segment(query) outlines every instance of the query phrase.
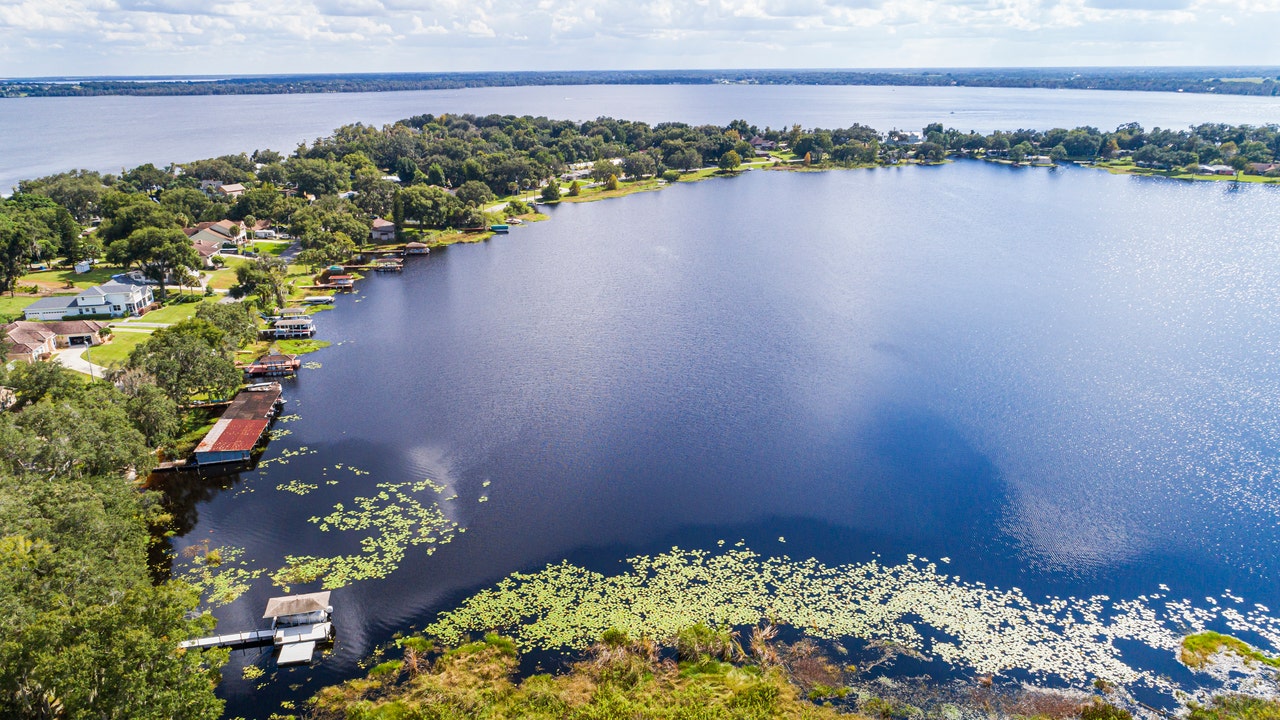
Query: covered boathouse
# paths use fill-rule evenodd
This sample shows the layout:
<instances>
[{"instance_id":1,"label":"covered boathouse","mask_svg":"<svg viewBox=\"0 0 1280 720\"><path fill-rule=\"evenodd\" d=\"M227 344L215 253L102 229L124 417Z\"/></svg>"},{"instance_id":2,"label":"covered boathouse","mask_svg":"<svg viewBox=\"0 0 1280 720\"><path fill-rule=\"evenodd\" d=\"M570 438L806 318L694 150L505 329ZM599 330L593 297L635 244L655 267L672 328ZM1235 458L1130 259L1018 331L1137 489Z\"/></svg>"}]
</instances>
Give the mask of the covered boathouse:
<instances>
[{"instance_id":1,"label":"covered boathouse","mask_svg":"<svg viewBox=\"0 0 1280 720\"><path fill-rule=\"evenodd\" d=\"M251 386L240 392L194 451L194 462L198 466L249 461L252 451L274 417L281 400L282 389L279 383L271 382Z\"/></svg>"}]
</instances>

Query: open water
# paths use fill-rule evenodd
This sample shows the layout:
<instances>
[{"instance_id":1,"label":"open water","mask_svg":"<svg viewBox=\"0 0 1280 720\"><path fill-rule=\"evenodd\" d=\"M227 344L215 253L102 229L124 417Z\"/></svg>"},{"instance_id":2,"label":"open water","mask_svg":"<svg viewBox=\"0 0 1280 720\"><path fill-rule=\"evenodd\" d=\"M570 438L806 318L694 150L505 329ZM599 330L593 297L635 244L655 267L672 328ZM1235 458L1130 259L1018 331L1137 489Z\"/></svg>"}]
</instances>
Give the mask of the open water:
<instances>
[{"instance_id":1,"label":"open water","mask_svg":"<svg viewBox=\"0 0 1280 720\"><path fill-rule=\"evenodd\" d=\"M6 99L0 102L0 194L8 194L20 180L78 168L114 173L149 161L159 166L268 147L289 154L302 142L310 142L344 124L360 122L377 126L422 113L527 114L562 119L584 120L604 116L655 123L672 121L725 124L739 117L761 126L847 127L857 122L885 131L893 128L918 130L932 122L981 132L1003 129L1091 126L1109 130L1127 121L1175 129L1206 122L1262 124L1280 121L1280 98L1164 93L1005 89L824 86L601 86L491 88L443 91L285 95L51 98Z\"/></svg>"},{"instance_id":2,"label":"open water","mask_svg":"<svg viewBox=\"0 0 1280 720\"><path fill-rule=\"evenodd\" d=\"M384 579L357 580L333 592L340 642L316 667L282 673L260 689L240 678L240 665L265 660L238 653L222 684L230 715L265 716L280 699L306 697L321 684L363 674L356 661L410 626L419 627L505 575L565 560L611 575L630 556L741 541L758 553L826 563L904 563L912 555L949 559L943 573L1040 598L1106 596L1118 600L1158 594L1215 605L1280 608L1280 496L1275 479L1280 420L1280 196L1270 187L1141 179L1076 168L1031 169L959 161L945 166L816 173L756 172L602 202L553 208L550 219L476 245L455 246L410 260L402 274L372 276L317 319L320 337L336 344L305 358L316 364L286 383L288 433L270 443L264 466L218 484L181 480L178 551L204 543L242 547L245 566L274 571L291 555L356 555L370 528L322 529L319 518L390 489L391 518L414 516L402 495L439 505L466 532L431 530L452 543L408 546ZM226 631L252 627L274 587L262 576L241 599L216 611ZM1134 668L1175 673L1171 652L1136 648L1122 657ZM428 478L445 487L438 495L401 486ZM301 496L279 488L295 481L316 486Z\"/></svg>"}]
</instances>

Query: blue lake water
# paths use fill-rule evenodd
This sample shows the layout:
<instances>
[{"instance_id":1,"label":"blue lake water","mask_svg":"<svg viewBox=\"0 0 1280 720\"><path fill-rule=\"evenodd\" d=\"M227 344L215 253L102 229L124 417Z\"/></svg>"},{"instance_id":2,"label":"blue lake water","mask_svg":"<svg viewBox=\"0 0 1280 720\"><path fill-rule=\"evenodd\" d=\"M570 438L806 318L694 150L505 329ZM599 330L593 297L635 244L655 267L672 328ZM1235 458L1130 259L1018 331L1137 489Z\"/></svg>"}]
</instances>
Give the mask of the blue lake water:
<instances>
[{"instance_id":1,"label":"blue lake water","mask_svg":"<svg viewBox=\"0 0 1280 720\"><path fill-rule=\"evenodd\" d=\"M216 486L174 483L187 494L177 551L203 542L241 546L251 566L278 569L287 555L351 553L361 533L323 532L309 519L378 492L377 483L440 482L457 495L445 512L467 531L431 554L414 545L386 579L358 581L334 592L340 643L318 667L287 672L261 692L239 678L240 655L225 675L230 715L263 715L282 697L304 697L320 684L360 674L355 662L400 629L421 625L500 577L566 559L609 573L630 555L741 540L758 552L837 563L947 556L949 573L1029 595L1138 597L1165 583L1177 598L1219 597L1227 588L1247 601L1279 608L1280 497L1275 476L1280 425L1280 196L1272 187L1141 179L1076 168L1025 169L959 161L945 166L820 173L755 172L610 201L553 208L550 219L478 245L455 246L409 262L403 274L373 276L317 319L320 337L336 344L305 358L321 364L286 382L290 433L271 442L263 467ZM227 630L253 626L272 587L260 578L240 600L216 612ZM293 480L317 486L301 498L276 488Z\"/></svg>"},{"instance_id":2,"label":"blue lake water","mask_svg":"<svg viewBox=\"0 0 1280 720\"><path fill-rule=\"evenodd\" d=\"M266 147L289 153L299 144L328 134L336 127L353 122L380 125L422 113L526 114L580 120L605 116L656 123L670 121L725 124L739 117L761 126L847 127L858 122L885 131L894 128L919 130L931 121L982 132L1003 129L1093 126L1108 130L1128 121L1174 129L1207 122L1262 124L1280 121L1280 98L1165 93L1037 90L1033 89L821 86L599 86L489 88L444 91L234 96L44 98L0 100L0 194L7 194L20 180L78 168L113 172L147 162L164 165Z\"/></svg>"}]
</instances>

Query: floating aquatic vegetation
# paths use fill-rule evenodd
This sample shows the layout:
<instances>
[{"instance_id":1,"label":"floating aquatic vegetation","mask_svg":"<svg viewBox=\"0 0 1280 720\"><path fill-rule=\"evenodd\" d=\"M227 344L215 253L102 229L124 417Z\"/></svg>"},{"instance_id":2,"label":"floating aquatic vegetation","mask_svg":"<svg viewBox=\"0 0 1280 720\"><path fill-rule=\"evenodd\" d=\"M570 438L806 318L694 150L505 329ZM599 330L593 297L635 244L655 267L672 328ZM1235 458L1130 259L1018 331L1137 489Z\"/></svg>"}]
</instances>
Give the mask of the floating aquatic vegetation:
<instances>
[{"instance_id":1,"label":"floating aquatic vegetation","mask_svg":"<svg viewBox=\"0 0 1280 720\"><path fill-rule=\"evenodd\" d=\"M300 496L304 496L319 487L315 484L306 483L300 480L294 479L287 483L283 483L276 486L276 490L294 493Z\"/></svg>"},{"instance_id":2,"label":"floating aquatic vegetation","mask_svg":"<svg viewBox=\"0 0 1280 720\"><path fill-rule=\"evenodd\" d=\"M300 419L300 416L295 414L291 414L287 415L283 415L276 418L276 423L288 423Z\"/></svg>"},{"instance_id":3,"label":"floating aquatic vegetation","mask_svg":"<svg viewBox=\"0 0 1280 720\"><path fill-rule=\"evenodd\" d=\"M465 530L446 516L437 502L426 503L414 497L429 491L439 496L445 487L429 480L413 483L380 483L375 486L379 491L376 495L355 498L350 509L342 503L335 504L333 512L323 517L309 518L323 532L336 531L368 533L360 540L362 551L355 554L327 557L305 556L286 556L287 565L272 576L280 586L323 579L323 588L333 589L361 580L385 577L398 568L408 547L424 544L435 546L451 543L456 533ZM433 554L434 546L426 552Z\"/></svg>"},{"instance_id":4,"label":"floating aquatic vegetation","mask_svg":"<svg viewBox=\"0 0 1280 720\"><path fill-rule=\"evenodd\" d=\"M482 503L487 502L488 502L489 499L487 495L483 495L478 498L478 502Z\"/></svg>"},{"instance_id":5,"label":"floating aquatic vegetation","mask_svg":"<svg viewBox=\"0 0 1280 720\"><path fill-rule=\"evenodd\" d=\"M301 368L310 370L321 369L322 367L322 363L315 361L309 361L302 364Z\"/></svg>"},{"instance_id":6,"label":"floating aquatic vegetation","mask_svg":"<svg viewBox=\"0 0 1280 720\"><path fill-rule=\"evenodd\" d=\"M177 575L198 590L203 600L214 606L230 604L249 589L249 584L263 574L263 570L250 567L243 559L244 548L229 546L209 548L206 542L189 548L183 553L187 560L176 567Z\"/></svg>"},{"instance_id":7,"label":"floating aquatic vegetation","mask_svg":"<svg viewBox=\"0 0 1280 720\"><path fill-rule=\"evenodd\" d=\"M612 627L634 636L673 637L681 629L701 622L751 625L768 616L829 640L850 637L892 642L977 673L990 674L1013 670L1080 683L1099 677L1114 683L1174 690L1172 680L1126 663L1116 641L1134 641L1174 654L1187 627L1195 632L1214 622L1253 632L1280 648L1280 619L1219 605L1203 608L1159 594L1118 602L1104 596L1033 601L1017 588L1002 590L939 572L936 564L920 559L893 566L874 561L835 566L783 556L767 558L745 549L710 552L674 549L661 555L629 558L630 570L609 577L563 562L531 574L516 573L474 596L424 630L449 645L481 630L502 629L528 648L581 650Z\"/></svg>"},{"instance_id":8,"label":"floating aquatic vegetation","mask_svg":"<svg viewBox=\"0 0 1280 720\"><path fill-rule=\"evenodd\" d=\"M489 487L491 485L491 481L490 480L486 480L482 482L481 486L485 488Z\"/></svg>"},{"instance_id":9,"label":"floating aquatic vegetation","mask_svg":"<svg viewBox=\"0 0 1280 720\"><path fill-rule=\"evenodd\" d=\"M274 441L278 440L281 438L292 434L292 430L281 428L275 428L269 431L269 440Z\"/></svg>"},{"instance_id":10,"label":"floating aquatic vegetation","mask_svg":"<svg viewBox=\"0 0 1280 720\"><path fill-rule=\"evenodd\" d=\"M292 458L309 454L314 454L318 451L310 449L308 446L302 446L296 449L284 449L278 456L273 458L260 460L258 464L259 468L275 464L287 464Z\"/></svg>"}]
</instances>

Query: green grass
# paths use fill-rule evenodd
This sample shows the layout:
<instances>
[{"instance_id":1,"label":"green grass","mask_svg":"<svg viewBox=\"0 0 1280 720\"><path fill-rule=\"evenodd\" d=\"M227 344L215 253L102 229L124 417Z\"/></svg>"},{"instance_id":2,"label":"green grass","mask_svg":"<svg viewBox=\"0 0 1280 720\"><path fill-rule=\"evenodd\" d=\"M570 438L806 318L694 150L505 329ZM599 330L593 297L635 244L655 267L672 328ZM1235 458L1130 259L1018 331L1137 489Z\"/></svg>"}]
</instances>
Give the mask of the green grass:
<instances>
[{"instance_id":1,"label":"green grass","mask_svg":"<svg viewBox=\"0 0 1280 720\"><path fill-rule=\"evenodd\" d=\"M92 268L89 272L82 274L76 274L73 269L67 268L28 273L19 278L18 285L25 285L36 284L50 290L71 289L66 287L68 283L80 290L104 283L110 280L112 275L120 273L122 268L112 266L99 265Z\"/></svg>"},{"instance_id":2,"label":"green grass","mask_svg":"<svg viewBox=\"0 0 1280 720\"><path fill-rule=\"evenodd\" d=\"M135 347L144 342L150 337L150 333L134 332L115 332L110 343L93 347L84 354L84 358L94 364L105 367L124 364Z\"/></svg>"},{"instance_id":3,"label":"green grass","mask_svg":"<svg viewBox=\"0 0 1280 720\"><path fill-rule=\"evenodd\" d=\"M146 314L137 320L140 322L173 324L193 317L200 302L187 302L185 303L172 303Z\"/></svg>"},{"instance_id":4,"label":"green grass","mask_svg":"<svg viewBox=\"0 0 1280 720\"><path fill-rule=\"evenodd\" d=\"M1216 695L1207 706L1193 702L1189 703L1190 712L1187 716L1188 720L1280 720L1280 701L1242 695Z\"/></svg>"},{"instance_id":5,"label":"green grass","mask_svg":"<svg viewBox=\"0 0 1280 720\"><path fill-rule=\"evenodd\" d=\"M1226 651L1234 652L1246 660L1259 662L1272 667L1280 668L1280 658L1268 656L1239 639L1232 636L1210 631L1189 635L1183 639L1179 657L1184 664L1192 668L1202 668L1211 656L1219 652Z\"/></svg>"},{"instance_id":6,"label":"green grass","mask_svg":"<svg viewBox=\"0 0 1280 720\"><path fill-rule=\"evenodd\" d=\"M293 354L298 355L310 353L322 349L331 345L330 341L310 339L283 339L276 341L275 345L279 352L285 354Z\"/></svg>"},{"instance_id":7,"label":"green grass","mask_svg":"<svg viewBox=\"0 0 1280 720\"><path fill-rule=\"evenodd\" d=\"M277 257L283 254L287 250L291 243L290 241L257 241L251 246L251 250L255 253L261 256L270 256Z\"/></svg>"},{"instance_id":8,"label":"green grass","mask_svg":"<svg viewBox=\"0 0 1280 720\"><path fill-rule=\"evenodd\" d=\"M12 297L6 294L0 296L0 319L11 317L21 319L23 310L28 306L40 298L35 295L16 295Z\"/></svg>"}]
</instances>

